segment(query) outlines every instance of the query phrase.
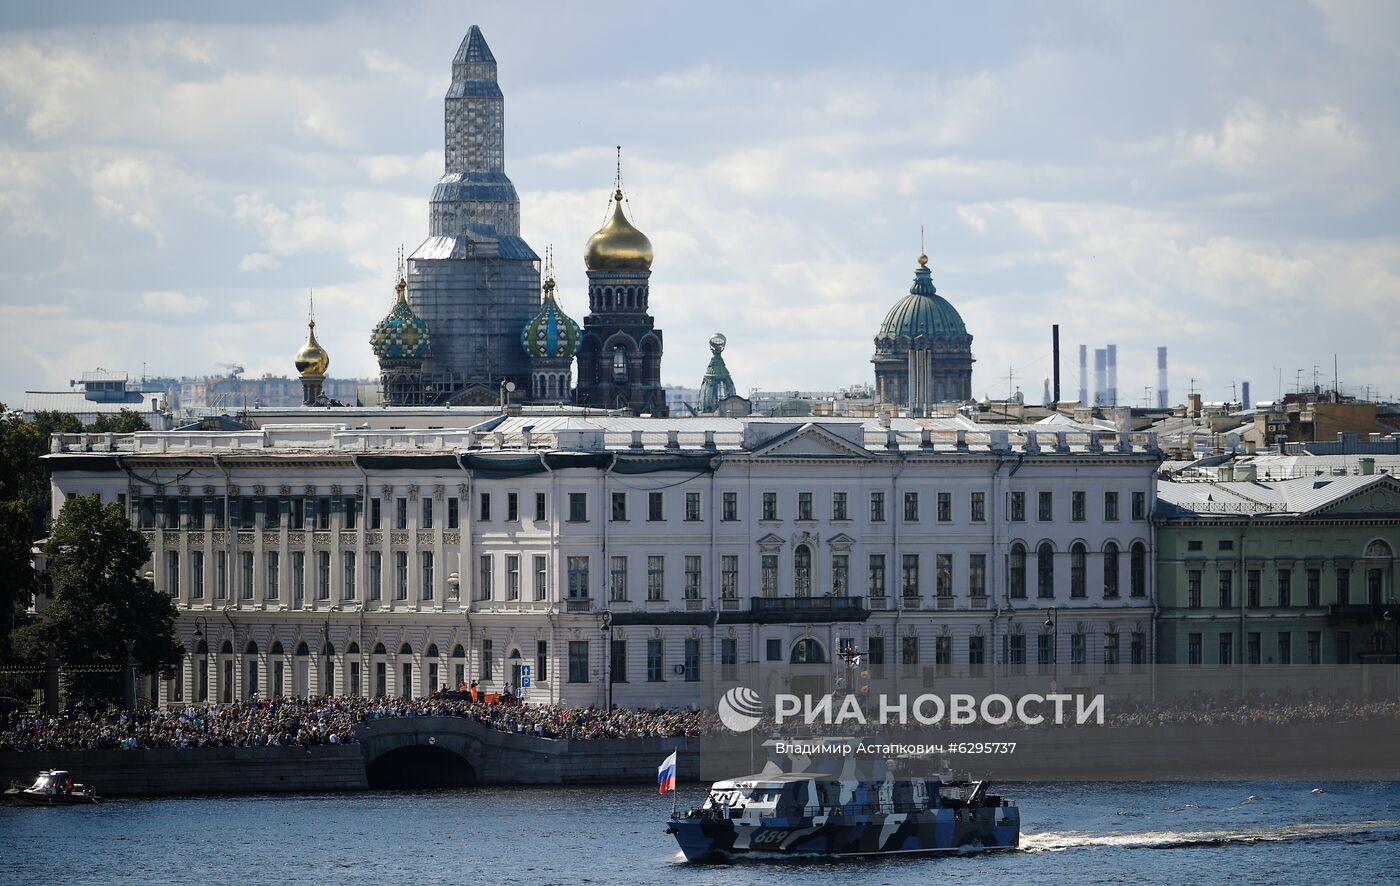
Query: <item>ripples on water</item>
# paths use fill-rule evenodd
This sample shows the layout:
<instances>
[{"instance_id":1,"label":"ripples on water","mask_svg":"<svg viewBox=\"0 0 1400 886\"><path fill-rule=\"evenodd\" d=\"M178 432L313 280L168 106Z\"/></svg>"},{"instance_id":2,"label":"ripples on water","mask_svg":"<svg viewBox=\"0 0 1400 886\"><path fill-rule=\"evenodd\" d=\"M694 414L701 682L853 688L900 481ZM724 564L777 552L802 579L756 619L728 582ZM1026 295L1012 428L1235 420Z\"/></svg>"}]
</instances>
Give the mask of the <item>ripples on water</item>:
<instances>
[{"instance_id":1,"label":"ripples on water","mask_svg":"<svg viewBox=\"0 0 1400 886\"><path fill-rule=\"evenodd\" d=\"M646 786L554 789L484 788L455 791L112 801L99 807L56 809L0 808L0 883L284 883L498 883L696 884L923 883L946 875L959 884L1022 882L1168 883L1312 883L1392 881L1400 851L1400 784L1237 783L1005 785L1001 790L1021 803L1023 818L1022 852L969 857L711 866L686 864L662 829L671 804ZM700 799L699 786L684 786L681 803Z\"/></svg>"}]
</instances>

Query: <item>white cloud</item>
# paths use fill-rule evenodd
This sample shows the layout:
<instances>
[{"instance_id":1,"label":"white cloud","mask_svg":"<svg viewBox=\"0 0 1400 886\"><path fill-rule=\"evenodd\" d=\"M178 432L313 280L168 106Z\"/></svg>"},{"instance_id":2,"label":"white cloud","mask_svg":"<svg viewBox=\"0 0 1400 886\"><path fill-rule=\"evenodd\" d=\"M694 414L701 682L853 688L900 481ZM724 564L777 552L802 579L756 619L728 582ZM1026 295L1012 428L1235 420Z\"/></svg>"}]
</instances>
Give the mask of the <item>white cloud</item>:
<instances>
[{"instance_id":1,"label":"white cloud","mask_svg":"<svg viewBox=\"0 0 1400 886\"><path fill-rule=\"evenodd\" d=\"M205 298L171 290L151 291L142 293L142 304L150 312L161 315L191 316L200 314L208 309L208 302Z\"/></svg>"}]
</instances>

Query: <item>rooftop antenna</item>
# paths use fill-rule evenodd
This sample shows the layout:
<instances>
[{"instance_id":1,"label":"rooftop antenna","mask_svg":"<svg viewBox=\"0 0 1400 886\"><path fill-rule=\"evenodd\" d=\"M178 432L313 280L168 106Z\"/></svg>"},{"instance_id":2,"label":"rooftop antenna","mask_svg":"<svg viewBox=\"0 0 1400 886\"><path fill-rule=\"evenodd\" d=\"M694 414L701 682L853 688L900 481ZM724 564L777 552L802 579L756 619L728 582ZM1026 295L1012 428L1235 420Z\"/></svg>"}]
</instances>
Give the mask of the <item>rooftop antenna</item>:
<instances>
[{"instance_id":1,"label":"rooftop antenna","mask_svg":"<svg viewBox=\"0 0 1400 886\"><path fill-rule=\"evenodd\" d=\"M1338 401L1340 401L1339 377L1338 364L1338 356L1334 351L1334 392Z\"/></svg>"},{"instance_id":2,"label":"rooftop antenna","mask_svg":"<svg viewBox=\"0 0 1400 886\"><path fill-rule=\"evenodd\" d=\"M1013 386L1015 374L1014 367L1008 366L1008 402L1014 399L1015 388Z\"/></svg>"}]
</instances>

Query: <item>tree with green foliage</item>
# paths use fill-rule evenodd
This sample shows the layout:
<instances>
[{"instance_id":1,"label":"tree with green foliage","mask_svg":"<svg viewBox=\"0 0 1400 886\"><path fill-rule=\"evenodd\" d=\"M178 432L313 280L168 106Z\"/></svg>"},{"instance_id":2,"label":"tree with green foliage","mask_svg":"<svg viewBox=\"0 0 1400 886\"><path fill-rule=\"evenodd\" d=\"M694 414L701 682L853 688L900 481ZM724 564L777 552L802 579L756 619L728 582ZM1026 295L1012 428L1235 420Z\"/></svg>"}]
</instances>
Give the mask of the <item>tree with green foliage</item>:
<instances>
[{"instance_id":1,"label":"tree with green foliage","mask_svg":"<svg viewBox=\"0 0 1400 886\"><path fill-rule=\"evenodd\" d=\"M98 415L95 420L84 429L87 433L129 433L152 430L144 417L132 410L123 408L115 415Z\"/></svg>"},{"instance_id":2,"label":"tree with green foliage","mask_svg":"<svg viewBox=\"0 0 1400 886\"><path fill-rule=\"evenodd\" d=\"M170 597L159 593L142 573L151 551L143 535L131 526L128 515L116 503L101 504L99 495L74 497L63 505L44 548L51 595L33 623L17 630L14 644L27 659L41 659L51 649L63 664L79 668L87 666L123 666L127 659L127 641L134 643L132 653L142 674L159 673L163 679L171 679L183 648L175 636L176 607ZM122 673L79 673L64 674L69 701L98 703L123 701Z\"/></svg>"}]
</instances>

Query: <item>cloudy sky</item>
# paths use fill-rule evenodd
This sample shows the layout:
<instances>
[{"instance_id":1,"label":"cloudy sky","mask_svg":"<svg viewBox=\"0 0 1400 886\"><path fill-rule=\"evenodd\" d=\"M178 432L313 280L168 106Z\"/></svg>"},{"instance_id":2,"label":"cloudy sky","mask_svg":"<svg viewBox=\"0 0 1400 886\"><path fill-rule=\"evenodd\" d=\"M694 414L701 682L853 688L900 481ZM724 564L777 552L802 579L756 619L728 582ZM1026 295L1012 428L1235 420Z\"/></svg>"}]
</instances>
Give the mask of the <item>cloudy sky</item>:
<instances>
[{"instance_id":1,"label":"cloudy sky","mask_svg":"<svg viewBox=\"0 0 1400 886\"><path fill-rule=\"evenodd\" d=\"M18 403L22 390L60 387L92 366L168 375L216 373L223 361L284 375L303 337L306 291L315 288L320 332L337 376L374 374L367 333L391 303L395 249L426 237L428 196L442 169L442 103L454 51L470 24L480 24L497 58L506 101L507 170L522 195L523 236L539 251L554 243L564 307L584 315L583 243L604 219L618 143L636 222L655 243L652 309L666 336L664 382L698 385L713 331L729 336L728 362L739 389L826 389L871 379L872 336L886 310L908 290L923 224L935 282L975 335L974 393L1005 396L1009 374L1035 398L1050 367L1050 323L1062 324L1066 399L1076 395L1078 343L1118 343L1120 397L1139 401L1156 381L1155 346L1170 347L1172 401L1180 402L1192 378L1209 400L1229 397L1231 381L1250 378L1261 400L1318 373L1330 383L1335 352L1344 389L1400 392L1400 231L1398 227L1400 4L1334 0L1209 3L525 3L48 3L6 7L0 46L0 401Z\"/></svg>"}]
</instances>

